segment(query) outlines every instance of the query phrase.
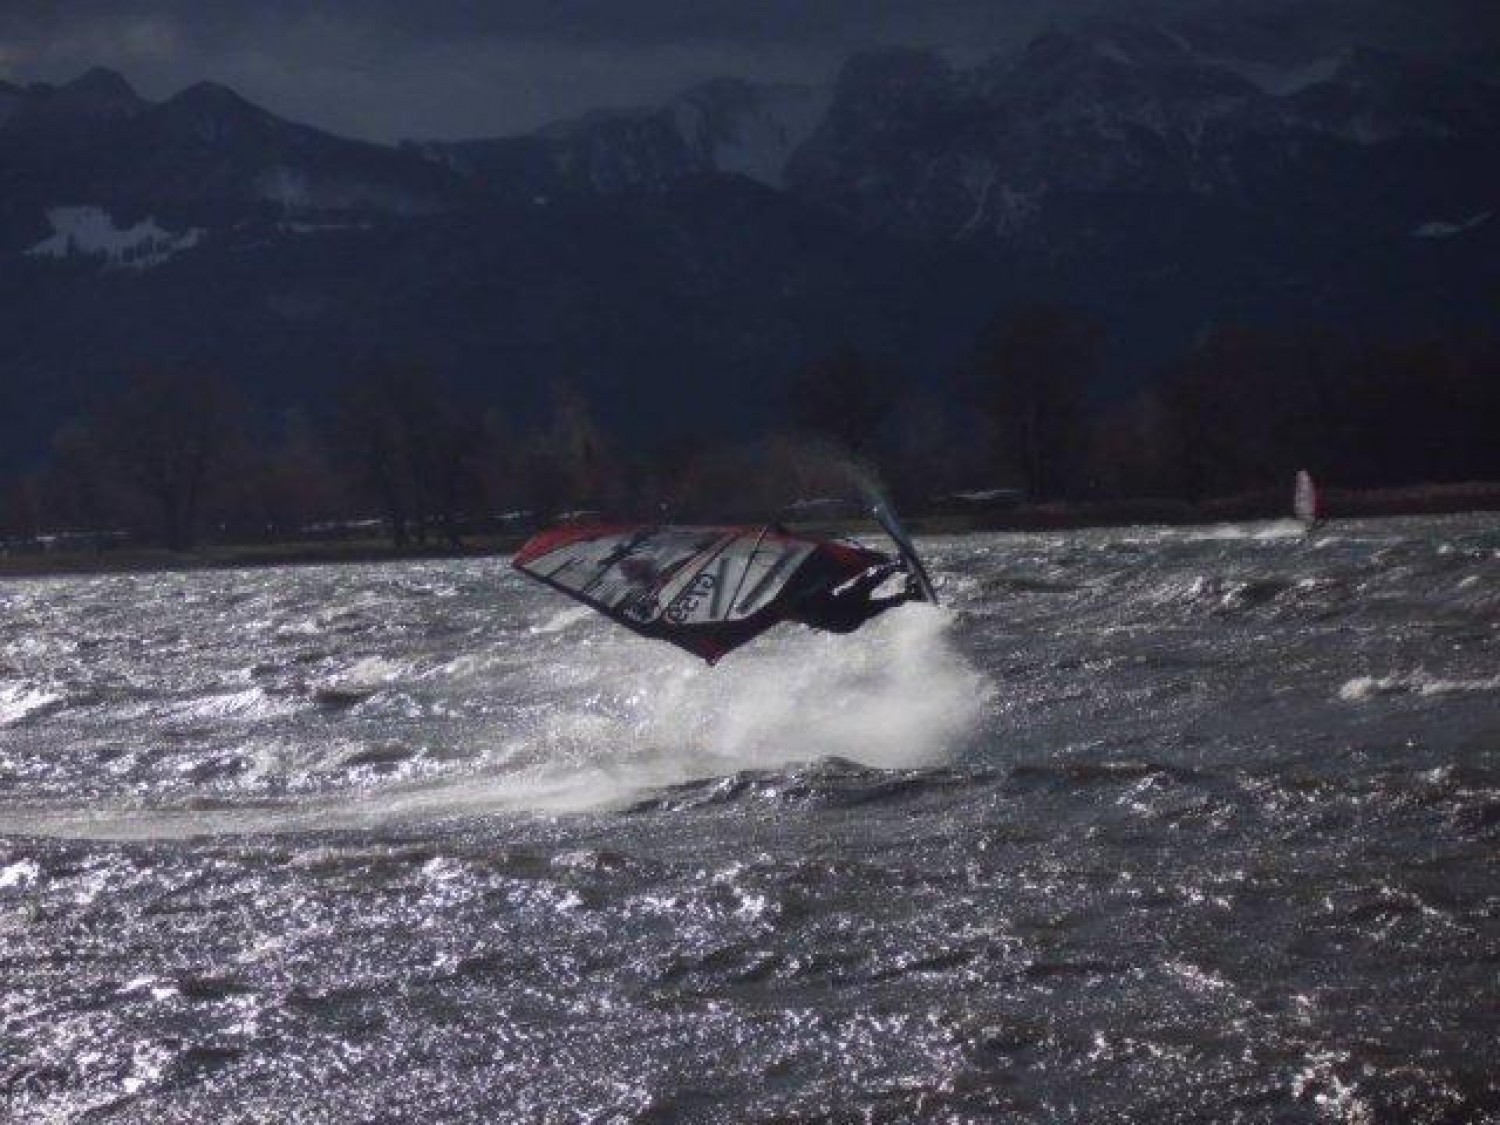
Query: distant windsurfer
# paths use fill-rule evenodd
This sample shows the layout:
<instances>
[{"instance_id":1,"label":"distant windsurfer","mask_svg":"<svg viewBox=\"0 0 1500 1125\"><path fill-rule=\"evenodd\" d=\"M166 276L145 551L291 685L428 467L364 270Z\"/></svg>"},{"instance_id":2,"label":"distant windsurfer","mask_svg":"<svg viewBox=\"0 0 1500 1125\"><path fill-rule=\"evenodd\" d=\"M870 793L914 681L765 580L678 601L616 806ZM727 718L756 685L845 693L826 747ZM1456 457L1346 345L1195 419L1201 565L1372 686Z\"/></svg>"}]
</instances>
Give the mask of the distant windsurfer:
<instances>
[{"instance_id":1,"label":"distant windsurfer","mask_svg":"<svg viewBox=\"0 0 1500 1125\"><path fill-rule=\"evenodd\" d=\"M1295 517L1309 529L1317 525L1323 517L1321 498L1311 475L1307 470L1300 470L1296 475L1294 487L1293 510Z\"/></svg>"}]
</instances>

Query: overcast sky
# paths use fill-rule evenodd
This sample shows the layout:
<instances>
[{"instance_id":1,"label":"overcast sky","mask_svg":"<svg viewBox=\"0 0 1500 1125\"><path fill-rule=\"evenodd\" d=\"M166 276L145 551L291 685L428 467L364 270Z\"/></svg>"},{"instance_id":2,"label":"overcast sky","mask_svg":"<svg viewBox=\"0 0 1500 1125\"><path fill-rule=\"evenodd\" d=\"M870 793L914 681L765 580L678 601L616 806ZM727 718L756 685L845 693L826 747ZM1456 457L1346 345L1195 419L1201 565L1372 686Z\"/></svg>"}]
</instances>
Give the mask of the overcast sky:
<instances>
[{"instance_id":1,"label":"overcast sky","mask_svg":"<svg viewBox=\"0 0 1500 1125\"><path fill-rule=\"evenodd\" d=\"M448 138L508 134L595 108L655 103L700 79L724 75L781 81L825 81L852 50L895 42L935 47L960 62L1015 47L1055 20L1152 4L1241 16L1270 7L1282 10L1281 23L1260 21L1280 35L1286 9L1336 11L1340 28L1386 28L1387 37L1408 34L1396 24L1445 28L1448 38L1463 42L1494 35L1500 0L338 0L0 0L0 77L16 82L68 80L94 64L117 68L147 97L160 98L203 78L220 81L279 114L348 135L387 141L408 137Z\"/></svg>"}]
</instances>

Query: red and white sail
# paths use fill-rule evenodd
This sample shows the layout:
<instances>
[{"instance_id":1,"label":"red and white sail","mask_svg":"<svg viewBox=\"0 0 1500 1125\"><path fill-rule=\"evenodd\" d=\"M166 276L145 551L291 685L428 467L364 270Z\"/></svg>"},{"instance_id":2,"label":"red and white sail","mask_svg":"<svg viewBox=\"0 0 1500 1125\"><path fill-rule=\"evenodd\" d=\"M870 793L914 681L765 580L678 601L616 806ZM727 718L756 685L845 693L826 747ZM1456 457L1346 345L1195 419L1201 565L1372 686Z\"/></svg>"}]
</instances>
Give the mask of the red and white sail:
<instances>
[{"instance_id":1,"label":"red and white sail","mask_svg":"<svg viewBox=\"0 0 1500 1125\"><path fill-rule=\"evenodd\" d=\"M514 568L586 604L642 635L667 641L712 662L783 620L806 620L798 612L806 600L891 563L887 555L854 544L794 535L773 527L686 527L623 525L563 526L535 535L513 559Z\"/></svg>"}]
</instances>

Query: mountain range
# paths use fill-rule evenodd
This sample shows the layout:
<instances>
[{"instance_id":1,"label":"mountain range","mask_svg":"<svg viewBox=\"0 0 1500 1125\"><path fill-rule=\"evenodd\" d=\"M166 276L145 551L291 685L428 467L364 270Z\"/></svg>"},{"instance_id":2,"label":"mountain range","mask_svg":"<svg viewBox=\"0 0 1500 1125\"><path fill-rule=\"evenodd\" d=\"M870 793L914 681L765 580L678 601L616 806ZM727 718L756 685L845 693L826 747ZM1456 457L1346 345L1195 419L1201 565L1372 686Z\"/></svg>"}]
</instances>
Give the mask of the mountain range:
<instances>
[{"instance_id":1,"label":"mountain range","mask_svg":"<svg viewBox=\"0 0 1500 1125\"><path fill-rule=\"evenodd\" d=\"M1495 325L1500 299L1500 78L1492 64L1356 49L1276 67L1159 25L1110 23L1045 34L1021 51L960 68L925 50L889 49L854 56L828 86L780 86L725 79L694 87L660 107L595 113L518 137L379 146L283 120L220 85L201 83L159 103L139 97L121 75L98 68L67 84L0 87L0 471L38 458L58 425L114 380L147 366L221 371L266 409L323 408L343 380L380 362L421 361L476 399L524 420L537 415L558 379L581 390L626 441L650 441L686 431L743 434L775 422L790 376L822 353L849 343L889 360L913 388L940 395L986 321L1011 301L1060 299L1083 309L1106 329L1110 375L1119 390L1139 383L1214 323L1299 323L1399 333L1463 332Z\"/></svg>"}]
</instances>

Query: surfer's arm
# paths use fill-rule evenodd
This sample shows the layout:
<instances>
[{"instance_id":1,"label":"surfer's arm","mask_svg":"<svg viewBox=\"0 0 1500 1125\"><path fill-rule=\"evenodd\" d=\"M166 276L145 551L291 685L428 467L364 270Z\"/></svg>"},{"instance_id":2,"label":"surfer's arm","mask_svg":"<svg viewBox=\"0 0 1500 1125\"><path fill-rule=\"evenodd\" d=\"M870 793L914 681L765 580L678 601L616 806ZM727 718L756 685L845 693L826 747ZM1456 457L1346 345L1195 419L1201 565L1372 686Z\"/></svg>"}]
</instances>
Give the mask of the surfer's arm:
<instances>
[{"instance_id":1,"label":"surfer's arm","mask_svg":"<svg viewBox=\"0 0 1500 1125\"><path fill-rule=\"evenodd\" d=\"M894 574L905 572L905 567L897 560L871 567L836 588L834 592L838 598L868 597Z\"/></svg>"}]
</instances>

